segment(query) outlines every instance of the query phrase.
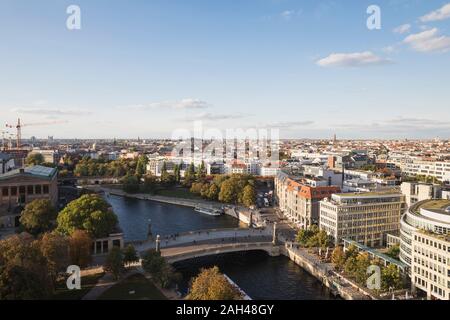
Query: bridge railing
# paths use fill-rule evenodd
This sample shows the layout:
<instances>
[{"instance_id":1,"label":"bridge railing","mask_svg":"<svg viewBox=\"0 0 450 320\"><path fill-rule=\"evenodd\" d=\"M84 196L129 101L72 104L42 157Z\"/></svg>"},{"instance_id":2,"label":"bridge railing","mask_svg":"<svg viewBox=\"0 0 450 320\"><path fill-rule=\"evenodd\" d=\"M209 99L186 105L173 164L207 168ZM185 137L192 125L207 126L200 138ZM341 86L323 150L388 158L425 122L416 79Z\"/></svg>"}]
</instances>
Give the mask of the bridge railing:
<instances>
[{"instance_id":1,"label":"bridge railing","mask_svg":"<svg viewBox=\"0 0 450 320\"><path fill-rule=\"evenodd\" d=\"M206 248L198 249L191 247L185 249L189 251L173 254L162 251L162 255L170 262L174 262L192 258L198 256L208 255L210 253L218 254L236 251L243 251L263 249L267 250L272 247L272 242L257 242L253 243L227 244L218 247L213 245L211 248ZM238 249L240 250L233 250Z\"/></svg>"},{"instance_id":2,"label":"bridge railing","mask_svg":"<svg viewBox=\"0 0 450 320\"><path fill-rule=\"evenodd\" d=\"M182 246L188 244L209 242L214 241L221 240L230 242L230 240L235 239L237 240L263 237L265 239L272 236L272 232L270 228L257 228L259 229L252 228L250 229L235 228L231 229L218 229L202 230L164 236L160 237L160 248L167 247ZM155 247L155 239L150 239L144 242L136 242L134 243L138 251L148 250Z\"/></svg>"}]
</instances>

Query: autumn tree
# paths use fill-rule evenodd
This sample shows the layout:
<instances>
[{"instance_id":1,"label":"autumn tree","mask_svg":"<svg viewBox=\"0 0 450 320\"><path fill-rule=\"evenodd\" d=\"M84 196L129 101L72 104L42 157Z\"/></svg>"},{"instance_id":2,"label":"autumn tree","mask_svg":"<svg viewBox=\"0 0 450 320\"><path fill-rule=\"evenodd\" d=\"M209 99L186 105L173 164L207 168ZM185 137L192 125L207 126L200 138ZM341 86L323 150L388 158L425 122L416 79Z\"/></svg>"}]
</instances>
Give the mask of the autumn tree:
<instances>
[{"instance_id":1,"label":"autumn tree","mask_svg":"<svg viewBox=\"0 0 450 320\"><path fill-rule=\"evenodd\" d=\"M72 232L69 238L69 253L70 259L72 264L82 267L86 266L90 263L91 259L91 251L92 239L90 235L87 231L83 230L76 230Z\"/></svg>"},{"instance_id":2,"label":"autumn tree","mask_svg":"<svg viewBox=\"0 0 450 320\"><path fill-rule=\"evenodd\" d=\"M55 232L49 233L44 233L42 237L39 242L40 248L43 255L47 260L49 273L54 281L58 273L65 270L69 264L69 240L65 237Z\"/></svg>"},{"instance_id":3,"label":"autumn tree","mask_svg":"<svg viewBox=\"0 0 450 320\"><path fill-rule=\"evenodd\" d=\"M335 264L336 269L338 270L342 270L344 266L345 262L345 254L342 248L342 246L336 246L334 250L333 251L331 258L332 263Z\"/></svg>"},{"instance_id":4,"label":"autumn tree","mask_svg":"<svg viewBox=\"0 0 450 320\"><path fill-rule=\"evenodd\" d=\"M356 260L356 264L355 277L357 282L362 285L366 283L368 277L367 270L371 263L370 264L370 259L368 253L361 253L357 256Z\"/></svg>"},{"instance_id":5,"label":"autumn tree","mask_svg":"<svg viewBox=\"0 0 450 320\"><path fill-rule=\"evenodd\" d=\"M189 293L187 297L188 300L241 300L242 296L238 289L231 284L225 277L224 275L220 273L219 269L216 265L215 267L207 269L202 269L199 275L193 279L191 284Z\"/></svg>"},{"instance_id":6,"label":"autumn tree","mask_svg":"<svg viewBox=\"0 0 450 320\"><path fill-rule=\"evenodd\" d=\"M242 201L243 205L249 207L254 205L256 200L256 195L255 188L251 185L246 185L243 190Z\"/></svg>"},{"instance_id":7,"label":"autumn tree","mask_svg":"<svg viewBox=\"0 0 450 320\"><path fill-rule=\"evenodd\" d=\"M39 243L29 234L24 233L12 236L0 241L0 300L5 299L43 299L49 297L53 288L53 284L49 272L47 261L40 250Z\"/></svg>"},{"instance_id":8,"label":"autumn tree","mask_svg":"<svg viewBox=\"0 0 450 320\"><path fill-rule=\"evenodd\" d=\"M52 229L57 213L49 199L36 199L26 205L22 213L20 218L20 222L24 227L26 231L34 235L37 235L48 230Z\"/></svg>"}]
</instances>

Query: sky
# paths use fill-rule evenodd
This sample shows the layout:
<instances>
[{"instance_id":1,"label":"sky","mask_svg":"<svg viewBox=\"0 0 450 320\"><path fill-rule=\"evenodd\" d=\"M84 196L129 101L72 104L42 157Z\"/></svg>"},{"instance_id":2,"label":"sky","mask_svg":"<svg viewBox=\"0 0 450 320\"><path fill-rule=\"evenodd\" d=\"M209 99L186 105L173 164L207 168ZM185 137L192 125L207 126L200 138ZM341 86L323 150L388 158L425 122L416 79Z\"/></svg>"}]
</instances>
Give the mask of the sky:
<instances>
[{"instance_id":1,"label":"sky","mask_svg":"<svg viewBox=\"0 0 450 320\"><path fill-rule=\"evenodd\" d=\"M296 0L44 0L40 1L0 0L0 123L15 123L19 116L24 124L23 136L66 138L169 138L179 129L194 130L194 121L200 121L203 129L214 128L222 131L239 128L278 129L282 138L332 138L334 134L346 139L450 138L450 0ZM69 30L66 23L70 15L66 11L71 4L80 7L81 29ZM370 30L367 26L369 5L380 7L381 29Z\"/></svg>"}]
</instances>

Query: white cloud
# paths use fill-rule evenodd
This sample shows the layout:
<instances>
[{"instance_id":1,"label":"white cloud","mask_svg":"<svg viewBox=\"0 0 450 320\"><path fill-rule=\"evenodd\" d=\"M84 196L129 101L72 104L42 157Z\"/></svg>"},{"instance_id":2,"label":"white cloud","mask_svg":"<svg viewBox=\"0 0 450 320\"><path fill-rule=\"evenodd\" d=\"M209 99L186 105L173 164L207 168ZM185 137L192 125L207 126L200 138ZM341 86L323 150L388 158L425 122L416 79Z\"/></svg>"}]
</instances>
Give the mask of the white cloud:
<instances>
[{"instance_id":1,"label":"white cloud","mask_svg":"<svg viewBox=\"0 0 450 320\"><path fill-rule=\"evenodd\" d=\"M86 110L78 109L66 109L44 108L14 108L10 110L13 112L23 114L41 115L52 116L77 116L90 115L93 113L91 112Z\"/></svg>"},{"instance_id":2,"label":"white cloud","mask_svg":"<svg viewBox=\"0 0 450 320\"><path fill-rule=\"evenodd\" d=\"M204 112L196 115L188 119L190 121L200 120L209 121L217 121L233 119L239 119L243 118L248 117L248 115L240 114L239 113L233 114L218 114L208 113Z\"/></svg>"},{"instance_id":3,"label":"white cloud","mask_svg":"<svg viewBox=\"0 0 450 320\"><path fill-rule=\"evenodd\" d=\"M282 18L284 18L286 20L290 20L297 15L299 15L301 14L301 10L296 11L294 10L285 10L280 14Z\"/></svg>"},{"instance_id":4,"label":"white cloud","mask_svg":"<svg viewBox=\"0 0 450 320\"><path fill-rule=\"evenodd\" d=\"M210 107L211 105L203 100L190 98L186 98L178 101L168 101L156 102L145 104L137 104L121 106L117 107L120 109L153 109L157 108L174 109L205 109Z\"/></svg>"},{"instance_id":5,"label":"white cloud","mask_svg":"<svg viewBox=\"0 0 450 320\"><path fill-rule=\"evenodd\" d=\"M153 103L149 103L149 107L171 108L178 109L202 109L207 108L210 106L207 102L197 99L190 98L186 98L179 101L172 101L174 102L169 101Z\"/></svg>"},{"instance_id":6,"label":"white cloud","mask_svg":"<svg viewBox=\"0 0 450 320\"><path fill-rule=\"evenodd\" d=\"M450 2L439 9L431 12L421 17L420 20L423 22L427 22L444 20L450 18Z\"/></svg>"},{"instance_id":7,"label":"white cloud","mask_svg":"<svg viewBox=\"0 0 450 320\"><path fill-rule=\"evenodd\" d=\"M314 124L314 121L311 121L307 120L305 121L287 121L275 122L267 124L267 127L279 128L283 128L285 129L302 127L307 126Z\"/></svg>"},{"instance_id":8,"label":"white cloud","mask_svg":"<svg viewBox=\"0 0 450 320\"><path fill-rule=\"evenodd\" d=\"M379 57L373 53L369 51L364 52L348 53L334 53L316 62L319 66L326 67L357 67L377 65L387 64L392 62L391 60Z\"/></svg>"},{"instance_id":9,"label":"white cloud","mask_svg":"<svg viewBox=\"0 0 450 320\"><path fill-rule=\"evenodd\" d=\"M394 29L393 30L394 33L403 34L409 32L411 28L411 25L409 24L404 24Z\"/></svg>"},{"instance_id":10,"label":"white cloud","mask_svg":"<svg viewBox=\"0 0 450 320\"><path fill-rule=\"evenodd\" d=\"M444 36L439 36L437 27L432 29L428 30L415 34L411 34L402 41L410 46L415 50L421 52L444 52L450 50L450 37Z\"/></svg>"}]
</instances>

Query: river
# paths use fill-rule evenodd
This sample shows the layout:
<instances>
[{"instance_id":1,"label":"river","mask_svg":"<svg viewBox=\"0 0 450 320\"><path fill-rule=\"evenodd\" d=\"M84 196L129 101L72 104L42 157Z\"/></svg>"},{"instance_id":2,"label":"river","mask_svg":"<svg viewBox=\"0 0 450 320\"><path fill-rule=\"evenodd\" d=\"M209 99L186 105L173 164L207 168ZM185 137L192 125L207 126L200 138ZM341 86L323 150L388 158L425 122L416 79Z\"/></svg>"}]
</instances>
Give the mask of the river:
<instances>
[{"instance_id":1,"label":"river","mask_svg":"<svg viewBox=\"0 0 450 320\"><path fill-rule=\"evenodd\" d=\"M190 279L197 274L201 268L216 265L246 292L254 300L268 299L305 300L320 299L334 299L327 289L322 286L320 282L286 257L271 257L263 252L246 252L244 253L233 253L199 258L177 263L173 266L182 274L183 278L179 289L185 293ZM228 216L212 217L196 212L191 208L142 200L121 197L110 195L106 199L112 206L118 218L126 241L141 240L146 238L148 230L148 221L151 220L151 226L153 234L165 235L195 230L218 228L233 228L243 226L235 219Z\"/></svg>"}]
</instances>

